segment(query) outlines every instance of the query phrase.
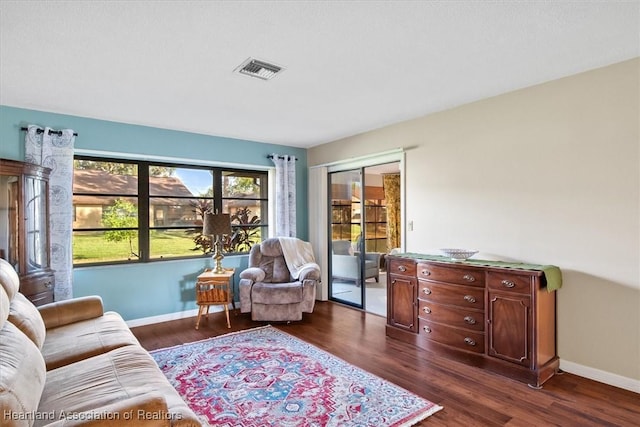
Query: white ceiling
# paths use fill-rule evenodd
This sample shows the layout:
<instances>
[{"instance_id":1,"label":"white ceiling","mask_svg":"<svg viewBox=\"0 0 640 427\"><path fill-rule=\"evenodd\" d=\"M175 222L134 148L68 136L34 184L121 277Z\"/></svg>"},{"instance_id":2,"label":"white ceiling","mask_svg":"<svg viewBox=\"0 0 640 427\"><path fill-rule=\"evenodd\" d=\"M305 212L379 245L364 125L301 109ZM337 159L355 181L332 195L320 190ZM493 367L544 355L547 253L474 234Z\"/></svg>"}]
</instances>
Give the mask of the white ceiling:
<instances>
[{"instance_id":1,"label":"white ceiling","mask_svg":"<svg viewBox=\"0 0 640 427\"><path fill-rule=\"evenodd\" d=\"M309 147L513 90L640 56L640 1L209 1L0 1L0 103L5 105L142 125L301 147ZM232 73L248 56L285 66L285 70L270 82Z\"/></svg>"}]
</instances>

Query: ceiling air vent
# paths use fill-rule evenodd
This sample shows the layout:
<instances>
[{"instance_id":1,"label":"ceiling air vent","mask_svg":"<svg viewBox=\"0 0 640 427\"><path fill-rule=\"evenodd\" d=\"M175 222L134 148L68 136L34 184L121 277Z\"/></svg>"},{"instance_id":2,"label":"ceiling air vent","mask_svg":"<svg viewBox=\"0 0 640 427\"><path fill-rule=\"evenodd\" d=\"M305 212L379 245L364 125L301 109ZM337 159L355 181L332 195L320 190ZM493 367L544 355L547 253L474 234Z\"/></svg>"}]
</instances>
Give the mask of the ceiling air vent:
<instances>
[{"instance_id":1,"label":"ceiling air vent","mask_svg":"<svg viewBox=\"0 0 640 427\"><path fill-rule=\"evenodd\" d=\"M258 78L264 80L269 80L273 78L277 74L283 70L283 67L279 66L255 59L249 58L238 67L234 70L239 73Z\"/></svg>"}]
</instances>

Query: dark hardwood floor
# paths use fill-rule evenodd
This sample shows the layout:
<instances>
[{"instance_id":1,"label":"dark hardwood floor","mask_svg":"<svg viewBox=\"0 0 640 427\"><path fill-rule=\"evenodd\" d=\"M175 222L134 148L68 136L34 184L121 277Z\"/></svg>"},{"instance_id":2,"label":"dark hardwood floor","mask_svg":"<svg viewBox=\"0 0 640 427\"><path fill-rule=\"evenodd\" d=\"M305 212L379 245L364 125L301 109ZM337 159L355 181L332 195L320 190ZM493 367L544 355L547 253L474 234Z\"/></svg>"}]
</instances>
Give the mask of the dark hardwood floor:
<instances>
[{"instance_id":1,"label":"dark hardwood floor","mask_svg":"<svg viewBox=\"0 0 640 427\"><path fill-rule=\"evenodd\" d=\"M347 361L444 407L444 409L417 425L427 426L640 426L640 394L613 387L567 373L555 376L545 383L542 390L533 390L525 384L444 358L431 355L410 345L385 337L386 318L328 302L318 302L313 314L305 314L303 321L272 325L317 346ZM202 321L199 330L195 330L195 318L191 318L132 328L135 335L147 350L169 347L231 332L261 326L265 323L251 321L250 315L238 313L231 316L232 329L227 329L224 313L211 313L207 321Z\"/></svg>"}]
</instances>

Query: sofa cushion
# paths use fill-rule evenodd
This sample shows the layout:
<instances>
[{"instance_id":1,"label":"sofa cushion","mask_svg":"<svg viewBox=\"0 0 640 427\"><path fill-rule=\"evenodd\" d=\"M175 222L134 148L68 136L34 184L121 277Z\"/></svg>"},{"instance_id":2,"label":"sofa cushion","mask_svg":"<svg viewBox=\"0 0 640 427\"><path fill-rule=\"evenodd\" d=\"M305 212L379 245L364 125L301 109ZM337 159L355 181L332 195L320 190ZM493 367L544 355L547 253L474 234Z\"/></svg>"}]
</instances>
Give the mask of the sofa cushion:
<instances>
[{"instance_id":1,"label":"sofa cushion","mask_svg":"<svg viewBox=\"0 0 640 427\"><path fill-rule=\"evenodd\" d=\"M298 303L302 302L303 292L302 284L299 282L291 282L289 283L257 283L253 285L251 298L252 298L253 303L274 305L285 304Z\"/></svg>"},{"instance_id":2,"label":"sofa cushion","mask_svg":"<svg viewBox=\"0 0 640 427\"><path fill-rule=\"evenodd\" d=\"M7 322L10 311L10 300L4 288L0 287L0 330Z\"/></svg>"},{"instance_id":3,"label":"sofa cushion","mask_svg":"<svg viewBox=\"0 0 640 427\"><path fill-rule=\"evenodd\" d=\"M0 331L0 416L2 420L1 425L14 426L29 426L37 409L45 385L46 371L44 360L37 346L11 322L6 322ZM6 298L6 293L0 290L0 299Z\"/></svg>"},{"instance_id":4,"label":"sofa cushion","mask_svg":"<svg viewBox=\"0 0 640 427\"><path fill-rule=\"evenodd\" d=\"M12 323L30 339L34 342L38 349L42 348L45 339L46 331L45 326L39 311L23 294L17 293L11 302L9 316L8 320Z\"/></svg>"},{"instance_id":5,"label":"sofa cushion","mask_svg":"<svg viewBox=\"0 0 640 427\"><path fill-rule=\"evenodd\" d=\"M47 381L40 402L39 413L48 413L55 410L58 417L61 410L65 413L79 413L90 411L100 414L102 408L112 406L127 399L138 397L164 395L173 426L185 426L200 425L197 417L172 387L151 356L139 346L125 346L103 354L52 370L47 372ZM35 426L45 424L36 421ZM132 415L137 417L137 410Z\"/></svg>"},{"instance_id":6,"label":"sofa cushion","mask_svg":"<svg viewBox=\"0 0 640 427\"><path fill-rule=\"evenodd\" d=\"M106 312L102 316L48 329L42 350L48 371L53 369L100 354L106 353L113 349L129 345L140 345L120 315L115 312Z\"/></svg>"},{"instance_id":7,"label":"sofa cushion","mask_svg":"<svg viewBox=\"0 0 640 427\"><path fill-rule=\"evenodd\" d=\"M19 277L14 268L4 259L0 258L0 284L4 289L10 300L15 296L19 289Z\"/></svg>"}]
</instances>

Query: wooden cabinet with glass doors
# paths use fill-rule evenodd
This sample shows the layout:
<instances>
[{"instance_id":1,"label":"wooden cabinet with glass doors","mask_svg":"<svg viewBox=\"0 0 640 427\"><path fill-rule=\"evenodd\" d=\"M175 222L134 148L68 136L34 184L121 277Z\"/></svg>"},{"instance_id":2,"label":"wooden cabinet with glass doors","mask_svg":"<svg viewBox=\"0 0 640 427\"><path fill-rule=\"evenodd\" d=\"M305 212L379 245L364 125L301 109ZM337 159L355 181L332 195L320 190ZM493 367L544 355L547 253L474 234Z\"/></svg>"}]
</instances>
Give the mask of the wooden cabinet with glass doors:
<instances>
[{"instance_id":1,"label":"wooden cabinet with glass doors","mask_svg":"<svg viewBox=\"0 0 640 427\"><path fill-rule=\"evenodd\" d=\"M48 191L49 169L35 165L12 160L0 159L0 256L11 264L20 276L20 291L36 305L53 302L54 274L50 267L50 249L48 219L48 210L49 206Z\"/></svg>"}]
</instances>

